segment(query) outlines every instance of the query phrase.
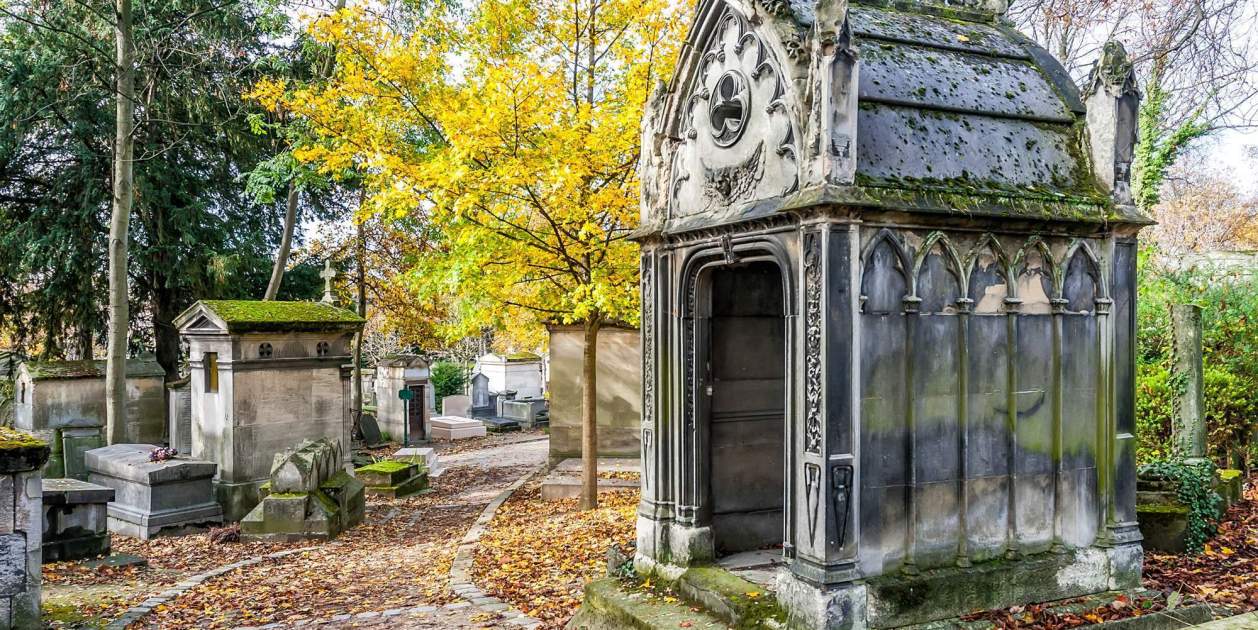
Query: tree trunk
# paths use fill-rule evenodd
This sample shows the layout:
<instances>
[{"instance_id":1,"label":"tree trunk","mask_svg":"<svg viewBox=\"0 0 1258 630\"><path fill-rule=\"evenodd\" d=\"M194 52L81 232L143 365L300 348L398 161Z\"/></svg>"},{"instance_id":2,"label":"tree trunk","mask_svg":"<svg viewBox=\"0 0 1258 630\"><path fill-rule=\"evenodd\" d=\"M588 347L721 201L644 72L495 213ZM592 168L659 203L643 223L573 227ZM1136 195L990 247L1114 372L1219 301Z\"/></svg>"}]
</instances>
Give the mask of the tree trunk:
<instances>
[{"instance_id":1,"label":"tree trunk","mask_svg":"<svg viewBox=\"0 0 1258 630\"><path fill-rule=\"evenodd\" d=\"M294 182L290 183L287 196L287 204L284 222L282 239L278 250L269 282L263 299L268 301L275 300L280 287L289 257L291 245L295 224L299 198L299 192Z\"/></svg>"},{"instance_id":2,"label":"tree trunk","mask_svg":"<svg viewBox=\"0 0 1258 630\"><path fill-rule=\"evenodd\" d=\"M353 354L353 429L355 434L361 434L360 426L362 415L363 401L362 356L363 332L359 331L355 336ZM359 316L365 318L366 314L365 261L365 238L363 224L359 221L357 227L356 257L357 273L357 312ZM405 418L404 422L409 422L409 418ZM362 202L360 195L360 207Z\"/></svg>"},{"instance_id":3,"label":"tree trunk","mask_svg":"<svg viewBox=\"0 0 1258 630\"><path fill-rule=\"evenodd\" d=\"M114 151L113 196L109 241L108 267L109 279L109 310L106 382L106 423L108 444L125 442L126 412L125 401L127 336L129 325L128 295L128 246L129 222L133 199L132 177L134 92L133 46L131 28L131 0L116 0L115 32L116 40L116 133Z\"/></svg>"},{"instance_id":4,"label":"tree trunk","mask_svg":"<svg viewBox=\"0 0 1258 630\"><path fill-rule=\"evenodd\" d=\"M598 476L597 463L598 455L597 422L597 349L598 333L601 323L599 317L592 317L585 322L584 335L584 345L582 363L582 458L583 468L580 510L589 510L598 507L598 495L597 484Z\"/></svg>"}]
</instances>

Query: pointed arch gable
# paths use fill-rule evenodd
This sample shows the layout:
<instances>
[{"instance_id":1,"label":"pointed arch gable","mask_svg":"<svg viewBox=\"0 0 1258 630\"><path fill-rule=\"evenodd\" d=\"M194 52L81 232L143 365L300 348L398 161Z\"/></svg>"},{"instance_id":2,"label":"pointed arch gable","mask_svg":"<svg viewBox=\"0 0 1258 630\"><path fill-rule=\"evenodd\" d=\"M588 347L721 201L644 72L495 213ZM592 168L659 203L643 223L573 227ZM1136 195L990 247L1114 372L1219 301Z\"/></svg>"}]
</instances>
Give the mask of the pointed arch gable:
<instances>
[{"instance_id":1,"label":"pointed arch gable","mask_svg":"<svg viewBox=\"0 0 1258 630\"><path fill-rule=\"evenodd\" d=\"M912 274L913 280L912 295L921 299L920 308L921 312L939 313L954 312L957 302L967 295L967 283L961 272L962 268L960 258L947 235L939 231L929 233L916 253ZM936 255L936 250L942 253Z\"/></svg>"},{"instance_id":2,"label":"pointed arch gable","mask_svg":"<svg viewBox=\"0 0 1258 630\"><path fill-rule=\"evenodd\" d=\"M864 247L861 257L861 280L860 285L861 307L863 312L880 313L900 312L903 300L913 292L912 262L902 243L896 235L888 229L883 228Z\"/></svg>"},{"instance_id":3,"label":"pointed arch gable","mask_svg":"<svg viewBox=\"0 0 1258 630\"><path fill-rule=\"evenodd\" d=\"M1008 298L1016 298L1016 286L1010 260L999 240L992 233L984 233L966 255L964 262L964 274L967 280L967 297L974 303L974 312L982 314L994 314L1002 312L1004 302ZM980 264L985 252L990 256L991 262L988 266Z\"/></svg>"},{"instance_id":4,"label":"pointed arch gable","mask_svg":"<svg viewBox=\"0 0 1258 630\"><path fill-rule=\"evenodd\" d=\"M1107 279L1103 271L1104 267L1100 257L1088 241L1081 239L1072 240L1059 264L1058 275L1062 280L1061 290L1064 298L1065 284L1069 266L1076 255L1082 255L1087 262L1089 270L1096 285L1098 298L1109 298L1109 291Z\"/></svg>"}]
</instances>

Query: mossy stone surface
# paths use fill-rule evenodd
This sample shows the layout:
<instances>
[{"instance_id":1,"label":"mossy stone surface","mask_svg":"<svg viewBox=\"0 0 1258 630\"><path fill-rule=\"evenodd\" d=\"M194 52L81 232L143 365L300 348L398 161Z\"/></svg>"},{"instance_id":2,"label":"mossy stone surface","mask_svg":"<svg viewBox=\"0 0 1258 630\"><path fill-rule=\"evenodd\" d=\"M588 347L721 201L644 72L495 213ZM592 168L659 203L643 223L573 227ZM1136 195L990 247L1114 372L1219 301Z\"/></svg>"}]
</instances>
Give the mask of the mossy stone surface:
<instances>
[{"instance_id":1,"label":"mossy stone surface","mask_svg":"<svg viewBox=\"0 0 1258 630\"><path fill-rule=\"evenodd\" d=\"M354 313L323 302L232 300L205 300L198 302L223 320L231 332L264 331L314 331L361 327L366 321Z\"/></svg>"},{"instance_id":2,"label":"mossy stone surface","mask_svg":"<svg viewBox=\"0 0 1258 630\"><path fill-rule=\"evenodd\" d=\"M9 427L0 427L0 474L9 474L32 471L39 469L47 462L51 454L51 450L47 443L28 433Z\"/></svg>"},{"instance_id":3,"label":"mossy stone surface","mask_svg":"<svg viewBox=\"0 0 1258 630\"><path fill-rule=\"evenodd\" d=\"M628 588L618 578L604 578L593 581L586 585L582 607L566 626L567 630L622 630L630 628L640 630L675 630L679 628L689 628L693 630L728 630L729 625L722 620L700 611L692 610L691 606L678 601L670 602L648 591Z\"/></svg>"}]
</instances>

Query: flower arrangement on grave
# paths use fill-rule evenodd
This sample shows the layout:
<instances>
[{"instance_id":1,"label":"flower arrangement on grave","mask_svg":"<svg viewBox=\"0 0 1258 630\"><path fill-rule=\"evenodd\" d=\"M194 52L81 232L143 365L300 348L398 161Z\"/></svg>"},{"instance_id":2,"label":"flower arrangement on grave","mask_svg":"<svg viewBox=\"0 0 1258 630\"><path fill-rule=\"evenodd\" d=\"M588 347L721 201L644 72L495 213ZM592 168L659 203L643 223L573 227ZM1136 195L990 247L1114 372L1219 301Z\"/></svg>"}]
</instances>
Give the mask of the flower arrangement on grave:
<instances>
[{"instance_id":1,"label":"flower arrangement on grave","mask_svg":"<svg viewBox=\"0 0 1258 630\"><path fill-rule=\"evenodd\" d=\"M149 452L149 461L155 463L167 461L174 458L178 455L178 450L170 447L156 447Z\"/></svg>"}]
</instances>

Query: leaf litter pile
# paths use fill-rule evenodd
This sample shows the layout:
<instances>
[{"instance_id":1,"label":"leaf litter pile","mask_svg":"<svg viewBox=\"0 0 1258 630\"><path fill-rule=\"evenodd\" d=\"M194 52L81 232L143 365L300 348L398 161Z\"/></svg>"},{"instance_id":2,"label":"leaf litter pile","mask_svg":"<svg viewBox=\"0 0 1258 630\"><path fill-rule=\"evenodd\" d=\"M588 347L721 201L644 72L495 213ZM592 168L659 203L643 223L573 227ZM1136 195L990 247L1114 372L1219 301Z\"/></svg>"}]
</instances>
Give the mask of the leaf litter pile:
<instances>
[{"instance_id":1,"label":"leaf litter pile","mask_svg":"<svg viewBox=\"0 0 1258 630\"><path fill-rule=\"evenodd\" d=\"M1239 612L1258 610L1258 476L1250 478L1246 486L1245 499L1230 508L1219 526L1217 536L1206 545L1202 555L1192 556L1155 553L1146 553L1144 568L1144 582L1148 588L1170 592L1181 592L1188 597L1214 604L1227 606Z\"/></svg>"},{"instance_id":2,"label":"leaf litter pile","mask_svg":"<svg viewBox=\"0 0 1258 630\"><path fill-rule=\"evenodd\" d=\"M607 550L614 544L623 550L632 549L635 539L634 531L639 493L636 489L600 493L598 509L582 512L577 509L577 500L543 501L540 496L540 484L535 481L517 491L496 513L488 531L482 535L476 551L473 572L476 583L487 592L510 603L516 608L543 621L546 628L560 628L578 610L585 582L607 574Z\"/></svg>"}]
</instances>

